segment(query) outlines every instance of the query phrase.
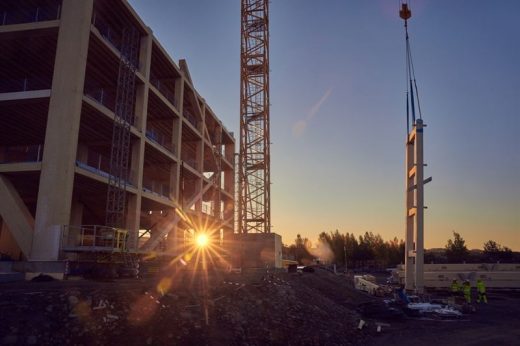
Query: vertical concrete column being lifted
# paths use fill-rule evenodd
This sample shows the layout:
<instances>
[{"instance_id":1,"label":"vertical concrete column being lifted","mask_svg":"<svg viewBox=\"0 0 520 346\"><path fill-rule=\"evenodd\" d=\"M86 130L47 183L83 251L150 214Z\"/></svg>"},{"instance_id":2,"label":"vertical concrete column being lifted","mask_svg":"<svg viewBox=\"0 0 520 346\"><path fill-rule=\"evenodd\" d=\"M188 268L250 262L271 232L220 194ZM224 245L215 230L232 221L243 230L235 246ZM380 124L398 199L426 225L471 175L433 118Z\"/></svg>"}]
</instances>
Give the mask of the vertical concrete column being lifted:
<instances>
[{"instance_id":1,"label":"vertical concrete column being lifted","mask_svg":"<svg viewBox=\"0 0 520 346\"><path fill-rule=\"evenodd\" d=\"M417 119L415 129L416 133L415 140L414 153L416 169L415 180L416 189L415 190L415 195L416 209L414 234L415 242L415 288L418 293L423 293L424 287L424 272L423 268L424 258L424 177L423 140L423 123L422 119Z\"/></svg>"},{"instance_id":2,"label":"vertical concrete column being lifted","mask_svg":"<svg viewBox=\"0 0 520 346\"><path fill-rule=\"evenodd\" d=\"M409 215L413 211L414 205L414 192L413 188L414 182L414 175L410 176L411 172L414 172L414 141L410 141L411 134L408 134L406 141L406 174L405 178L406 184L405 198L406 207L405 209L406 213L405 218L406 218L405 249L405 286L406 290L413 290L414 286L414 279L413 275L414 267L415 250L414 237L414 222L413 215Z\"/></svg>"},{"instance_id":3,"label":"vertical concrete column being lifted","mask_svg":"<svg viewBox=\"0 0 520 346\"><path fill-rule=\"evenodd\" d=\"M408 135L406 147L406 182L406 234L405 257L405 288L408 290L414 290L418 293L422 293L424 289L424 274L423 270L424 264L424 182L423 137L423 131L424 125L422 119L417 119L412 130Z\"/></svg>"},{"instance_id":4,"label":"vertical concrete column being lifted","mask_svg":"<svg viewBox=\"0 0 520 346\"><path fill-rule=\"evenodd\" d=\"M68 223L70 219L71 203L73 188L75 163L81 112L86 63L88 52L91 19L93 8L93 0L63 0L52 87L45 138L45 143L37 204L35 223L35 230L30 260L58 260L60 227Z\"/></svg>"}]
</instances>

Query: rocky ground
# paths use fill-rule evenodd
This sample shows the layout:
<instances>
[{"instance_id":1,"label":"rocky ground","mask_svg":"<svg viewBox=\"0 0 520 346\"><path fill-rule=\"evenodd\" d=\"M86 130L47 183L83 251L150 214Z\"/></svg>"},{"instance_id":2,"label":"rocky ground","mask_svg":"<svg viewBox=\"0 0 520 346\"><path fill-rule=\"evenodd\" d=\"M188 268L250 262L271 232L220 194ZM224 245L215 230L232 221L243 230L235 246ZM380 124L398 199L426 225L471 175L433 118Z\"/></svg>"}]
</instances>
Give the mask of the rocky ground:
<instances>
[{"instance_id":1,"label":"rocky ground","mask_svg":"<svg viewBox=\"0 0 520 346\"><path fill-rule=\"evenodd\" d=\"M211 273L207 276L189 271L161 272L154 278L106 281L78 280L43 282L21 282L0 285L0 344L39 345L308 345L376 345L410 344L434 345L438 339L444 344L511 345L520 339L520 297L490 294L490 304L473 314L456 321L405 318L380 312L383 302L353 289L346 277L317 268L315 272L295 274L281 273L271 274L261 271L233 274ZM361 318L369 324L362 330L357 329ZM379 334L375 328L383 322L382 330Z\"/></svg>"},{"instance_id":2,"label":"rocky ground","mask_svg":"<svg viewBox=\"0 0 520 346\"><path fill-rule=\"evenodd\" d=\"M168 344L197 345L254 345L277 344L311 345L362 344L367 337L367 333L356 328L360 318L355 306L372 299L353 290L344 277L339 277L324 270L318 270L314 273L289 274L285 273L268 274L264 271L236 274L221 274L211 273L206 280L202 275L187 271L179 273L161 273L157 278L136 280L127 279L104 282L85 280L56 282L26 282L0 285L0 343L7 344L62 345L72 344L85 345L98 344L161 345Z\"/></svg>"}]
</instances>

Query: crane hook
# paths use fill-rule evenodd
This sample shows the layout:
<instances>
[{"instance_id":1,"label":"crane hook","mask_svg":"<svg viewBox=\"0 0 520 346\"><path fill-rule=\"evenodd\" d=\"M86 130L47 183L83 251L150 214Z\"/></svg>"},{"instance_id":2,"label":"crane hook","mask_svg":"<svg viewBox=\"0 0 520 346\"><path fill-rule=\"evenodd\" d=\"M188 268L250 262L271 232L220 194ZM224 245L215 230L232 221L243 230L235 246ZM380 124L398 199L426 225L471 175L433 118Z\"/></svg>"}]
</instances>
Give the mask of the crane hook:
<instances>
[{"instance_id":1,"label":"crane hook","mask_svg":"<svg viewBox=\"0 0 520 346\"><path fill-rule=\"evenodd\" d=\"M410 18L411 18L411 12L409 8L408 9L408 4L404 3L401 5L401 9L399 13L400 17L406 21Z\"/></svg>"}]
</instances>

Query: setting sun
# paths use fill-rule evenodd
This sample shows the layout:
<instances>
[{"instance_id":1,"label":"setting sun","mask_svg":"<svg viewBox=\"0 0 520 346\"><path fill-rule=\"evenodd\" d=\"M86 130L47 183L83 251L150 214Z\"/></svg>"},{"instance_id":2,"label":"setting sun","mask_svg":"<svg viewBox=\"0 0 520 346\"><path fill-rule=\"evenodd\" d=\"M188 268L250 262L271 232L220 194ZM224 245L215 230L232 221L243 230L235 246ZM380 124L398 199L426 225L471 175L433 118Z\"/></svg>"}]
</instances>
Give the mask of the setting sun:
<instances>
[{"instance_id":1,"label":"setting sun","mask_svg":"<svg viewBox=\"0 0 520 346\"><path fill-rule=\"evenodd\" d=\"M208 237L205 233L200 233L202 234L198 234L196 238L196 242L197 246L202 248L207 246L209 242L209 238Z\"/></svg>"}]
</instances>

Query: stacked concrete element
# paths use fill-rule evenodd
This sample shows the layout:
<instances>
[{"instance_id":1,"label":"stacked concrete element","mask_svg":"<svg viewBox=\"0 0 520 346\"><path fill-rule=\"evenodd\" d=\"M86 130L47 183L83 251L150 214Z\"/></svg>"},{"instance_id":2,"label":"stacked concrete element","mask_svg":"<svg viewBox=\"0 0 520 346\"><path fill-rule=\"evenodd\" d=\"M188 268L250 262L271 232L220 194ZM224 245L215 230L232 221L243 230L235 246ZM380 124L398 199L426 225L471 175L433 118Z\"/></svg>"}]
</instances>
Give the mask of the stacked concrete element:
<instances>
[{"instance_id":1,"label":"stacked concrete element","mask_svg":"<svg viewBox=\"0 0 520 346\"><path fill-rule=\"evenodd\" d=\"M125 0L21 0L0 2L0 242L0 251L14 259L53 260L63 258L63 243L73 248L88 250L89 241L97 237L87 232L105 224L107 192L110 175L110 158L117 100L119 68L123 32L128 29L137 31L139 36L138 61L134 75L134 107L130 127L129 169L126 184L124 229L127 233L127 246L132 251L164 251L175 254L185 231L203 227L222 232L226 237L233 232L234 188L234 138L194 88L186 62L182 60L176 65L150 31Z\"/></svg>"},{"instance_id":2,"label":"stacked concrete element","mask_svg":"<svg viewBox=\"0 0 520 346\"><path fill-rule=\"evenodd\" d=\"M520 264L490 263L480 263L476 264L424 264L424 287L435 288L449 288L455 278L459 283L468 279L474 287L477 279L483 280L488 288L520 288ZM395 280L404 285L406 278L404 265L399 265L393 275Z\"/></svg>"},{"instance_id":3,"label":"stacked concrete element","mask_svg":"<svg viewBox=\"0 0 520 346\"><path fill-rule=\"evenodd\" d=\"M234 241L229 245L231 251L234 256L233 265L246 269L251 268L265 269L268 268L283 268L282 251L282 241L280 235L273 233L250 233L248 234L234 234Z\"/></svg>"}]
</instances>

